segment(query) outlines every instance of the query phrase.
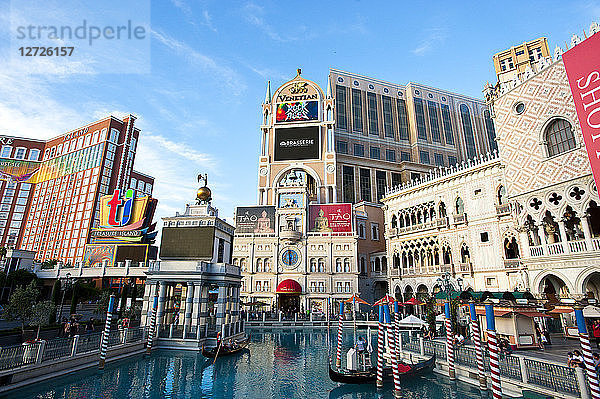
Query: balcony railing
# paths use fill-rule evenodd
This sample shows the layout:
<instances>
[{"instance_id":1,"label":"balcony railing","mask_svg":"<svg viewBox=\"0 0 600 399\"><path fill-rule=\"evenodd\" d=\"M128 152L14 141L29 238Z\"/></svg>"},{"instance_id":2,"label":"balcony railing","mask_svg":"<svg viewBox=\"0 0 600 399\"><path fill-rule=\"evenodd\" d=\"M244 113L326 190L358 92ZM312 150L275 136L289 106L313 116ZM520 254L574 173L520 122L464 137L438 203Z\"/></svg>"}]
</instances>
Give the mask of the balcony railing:
<instances>
[{"instance_id":1,"label":"balcony railing","mask_svg":"<svg viewBox=\"0 0 600 399\"><path fill-rule=\"evenodd\" d=\"M507 269L512 269L520 267L521 261L520 259L505 259L504 262L504 267Z\"/></svg>"},{"instance_id":2,"label":"balcony railing","mask_svg":"<svg viewBox=\"0 0 600 399\"><path fill-rule=\"evenodd\" d=\"M458 272L463 273L471 273L472 271L471 263L470 262L468 263L458 263Z\"/></svg>"},{"instance_id":3,"label":"balcony railing","mask_svg":"<svg viewBox=\"0 0 600 399\"><path fill-rule=\"evenodd\" d=\"M389 275L392 277L396 277L400 276L400 268L390 268L389 271L390 269Z\"/></svg>"},{"instance_id":4,"label":"balcony railing","mask_svg":"<svg viewBox=\"0 0 600 399\"><path fill-rule=\"evenodd\" d=\"M548 251L549 255L559 255L564 253L564 248L561 242L557 242L559 243L548 244Z\"/></svg>"},{"instance_id":5,"label":"balcony railing","mask_svg":"<svg viewBox=\"0 0 600 399\"><path fill-rule=\"evenodd\" d=\"M463 224L467 222L467 215L466 213L462 213L460 214L454 215L454 223L457 224Z\"/></svg>"},{"instance_id":6,"label":"balcony railing","mask_svg":"<svg viewBox=\"0 0 600 399\"><path fill-rule=\"evenodd\" d=\"M500 216L509 215L511 211L511 205L510 203L506 203L508 204L496 205L496 210L497 216Z\"/></svg>"},{"instance_id":7,"label":"balcony railing","mask_svg":"<svg viewBox=\"0 0 600 399\"><path fill-rule=\"evenodd\" d=\"M569 249L571 253L575 253L588 251L587 250L587 246L585 240L578 240L576 241L568 241Z\"/></svg>"}]
</instances>

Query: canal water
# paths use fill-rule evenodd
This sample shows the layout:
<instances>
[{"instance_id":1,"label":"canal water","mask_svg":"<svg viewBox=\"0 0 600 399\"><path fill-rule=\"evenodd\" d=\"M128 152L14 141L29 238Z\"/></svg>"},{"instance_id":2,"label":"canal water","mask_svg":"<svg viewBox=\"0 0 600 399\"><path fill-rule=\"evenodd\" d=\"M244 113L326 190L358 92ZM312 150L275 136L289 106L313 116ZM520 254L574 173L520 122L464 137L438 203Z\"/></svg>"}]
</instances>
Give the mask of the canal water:
<instances>
[{"instance_id":1,"label":"canal water","mask_svg":"<svg viewBox=\"0 0 600 399\"><path fill-rule=\"evenodd\" d=\"M328 350L335 351L335 334L333 329L328 346L326 330L299 330L295 332L253 331L248 352L239 355L217 359L216 364L199 354L182 351L157 350L148 358L140 356L108 365L103 372L94 369L78 372L8 393L1 397L8 398L73 399L78 398L131 399L230 398L264 399L271 398L365 398L393 398L391 382L378 392L374 386L336 384L327 377ZM478 390L471 386L459 383L453 383L441 376L434 374L403 382L402 398L421 399L427 398L444 399L483 398ZM352 338L350 333L345 338L345 345L351 344Z\"/></svg>"}]
</instances>

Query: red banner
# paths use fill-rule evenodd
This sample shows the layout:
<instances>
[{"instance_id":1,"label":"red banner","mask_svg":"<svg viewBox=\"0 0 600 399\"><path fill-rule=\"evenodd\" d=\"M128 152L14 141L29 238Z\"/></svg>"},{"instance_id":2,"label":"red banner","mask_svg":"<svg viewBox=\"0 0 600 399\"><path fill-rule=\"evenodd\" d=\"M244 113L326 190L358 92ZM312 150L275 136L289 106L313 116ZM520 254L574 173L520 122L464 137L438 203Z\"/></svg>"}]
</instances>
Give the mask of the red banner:
<instances>
[{"instance_id":1,"label":"red banner","mask_svg":"<svg viewBox=\"0 0 600 399\"><path fill-rule=\"evenodd\" d=\"M596 33L576 46L566 52L562 56L581 128L596 186L600 190L600 33Z\"/></svg>"},{"instance_id":2,"label":"red banner","mask_svg":"<svg viewBox=\"0 0 600 399\"><path fill-rule=\"evenodd\" d=\"M352 232L352 205L349 203L342 203L338 204L313 204L309 205L309 232L332 232L336 233L341 232Z\"/></svg>"}]
</instances>

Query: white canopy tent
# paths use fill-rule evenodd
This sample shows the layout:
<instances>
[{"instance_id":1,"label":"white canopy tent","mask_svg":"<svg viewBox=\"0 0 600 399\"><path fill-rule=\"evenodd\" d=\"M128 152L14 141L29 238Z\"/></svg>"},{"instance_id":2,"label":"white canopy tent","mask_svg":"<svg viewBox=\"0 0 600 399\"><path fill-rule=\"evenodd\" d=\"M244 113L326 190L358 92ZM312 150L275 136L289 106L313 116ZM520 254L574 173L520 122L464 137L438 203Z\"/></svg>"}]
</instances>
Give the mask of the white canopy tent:
<instances>
[{"instance_id":1,"label":"white canopy tent","mask_svg":"<svg viewBox=\"0 0 600 399\"><path fill-rule=\"evenodd\" d=\"M402 327L420 327L427 324L426 322L417 317L413 315L410 315L399 321L399 325Z\"/></svg>"}]
</instances>

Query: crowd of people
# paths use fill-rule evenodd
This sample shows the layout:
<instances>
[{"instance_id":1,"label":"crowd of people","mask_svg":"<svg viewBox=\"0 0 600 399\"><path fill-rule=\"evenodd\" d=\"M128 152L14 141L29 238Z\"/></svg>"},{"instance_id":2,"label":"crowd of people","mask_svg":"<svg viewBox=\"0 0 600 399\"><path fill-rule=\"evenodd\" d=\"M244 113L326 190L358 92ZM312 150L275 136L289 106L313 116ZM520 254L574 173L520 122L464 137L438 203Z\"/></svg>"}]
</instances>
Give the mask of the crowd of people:
<instances>
[{"instance_id":1,"label":"crowd of people","mask_svg":"<svg viewBox=\"0 0 600 399\"><path fill-rule=\"evenodd\" d=\"M85 322L80 322L78 318L72 317L63 321L61 333L63 337L72 337L79 334L84 333L90 333L94 331L94 319L92 318Z\"/></svg>"}]
</instances>

